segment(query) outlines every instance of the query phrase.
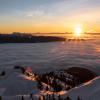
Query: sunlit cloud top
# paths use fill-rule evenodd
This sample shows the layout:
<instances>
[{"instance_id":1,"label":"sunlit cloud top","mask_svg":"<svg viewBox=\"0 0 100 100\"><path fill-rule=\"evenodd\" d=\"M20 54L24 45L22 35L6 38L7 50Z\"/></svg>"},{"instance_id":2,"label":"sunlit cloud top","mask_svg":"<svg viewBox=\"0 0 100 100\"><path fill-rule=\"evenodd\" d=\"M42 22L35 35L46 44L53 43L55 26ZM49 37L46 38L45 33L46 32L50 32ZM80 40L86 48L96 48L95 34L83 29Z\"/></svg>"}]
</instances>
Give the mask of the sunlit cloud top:
<instances>
[{"instance_id":1,"label":"sunlit cloud top","mask_svg":"<svg viewBox=\"0 0 100 100\"><path fill-rule=\"evenodd\" d=\"M10 32L14 31L29 32L62 32L71 31L75 24L79 24L77 23L83 24L84 28L86 31L90 31L99 32L100 20L100 0L0 0L0 32Z\"/></svg>"}]
</instances>

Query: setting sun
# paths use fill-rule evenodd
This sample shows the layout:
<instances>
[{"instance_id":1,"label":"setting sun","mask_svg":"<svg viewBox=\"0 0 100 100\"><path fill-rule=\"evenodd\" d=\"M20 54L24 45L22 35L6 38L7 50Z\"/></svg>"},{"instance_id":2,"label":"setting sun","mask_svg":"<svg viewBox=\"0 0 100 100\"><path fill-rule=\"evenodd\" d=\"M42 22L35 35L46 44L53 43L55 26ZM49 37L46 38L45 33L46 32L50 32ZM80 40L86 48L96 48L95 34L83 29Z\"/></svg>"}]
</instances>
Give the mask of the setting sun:
<instances>
[{"instance_id":1,"label":"setting sun","mask_svg":"<svg viewBox=\"0 0 100 100\"><path fill-rule=\"evenodd\" d=\"M77 37L81 37L82 33L83 33L83 29L82 29L81 25L77 25L75 28L74 32L74 36Z\"/></svg>"}]
</instances>

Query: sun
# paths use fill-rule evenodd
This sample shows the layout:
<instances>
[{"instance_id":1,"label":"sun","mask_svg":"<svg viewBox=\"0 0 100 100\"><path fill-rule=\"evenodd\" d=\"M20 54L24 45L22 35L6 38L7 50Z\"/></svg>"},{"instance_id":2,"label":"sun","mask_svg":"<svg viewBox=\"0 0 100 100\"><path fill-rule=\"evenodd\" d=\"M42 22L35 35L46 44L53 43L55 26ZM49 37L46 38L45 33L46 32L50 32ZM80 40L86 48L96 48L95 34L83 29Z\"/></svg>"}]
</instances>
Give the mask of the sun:
<instances>
[{"instance_id":1,"label":"sun","mask_svg":"<svg viewBox=\"0 0 100 100\"><path fill-rule=\"evenodd\" d=\"M74 30L74 36L77 37L81 37L83 32L81 25L77 25Z\"/></svg>"}]
</instances>

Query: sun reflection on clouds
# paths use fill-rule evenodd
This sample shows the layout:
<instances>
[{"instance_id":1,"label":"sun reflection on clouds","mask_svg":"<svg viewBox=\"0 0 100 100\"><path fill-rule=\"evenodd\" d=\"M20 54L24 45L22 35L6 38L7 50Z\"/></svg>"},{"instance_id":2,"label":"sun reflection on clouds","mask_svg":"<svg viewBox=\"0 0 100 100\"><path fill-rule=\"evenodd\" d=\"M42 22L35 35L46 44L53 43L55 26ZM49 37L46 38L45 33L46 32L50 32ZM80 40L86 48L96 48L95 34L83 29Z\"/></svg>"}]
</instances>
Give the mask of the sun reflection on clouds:
<instances>
[{"instance_id":1,"label":"sun reflection on clouds","mask_svg":"<svg viewBox=\"0 0 100 100\"><path fill-rule=\"evenodd\" d=\"M96 52L100 53L100 46L96 47L95 48Z\"/></svg>"}]
</instances>

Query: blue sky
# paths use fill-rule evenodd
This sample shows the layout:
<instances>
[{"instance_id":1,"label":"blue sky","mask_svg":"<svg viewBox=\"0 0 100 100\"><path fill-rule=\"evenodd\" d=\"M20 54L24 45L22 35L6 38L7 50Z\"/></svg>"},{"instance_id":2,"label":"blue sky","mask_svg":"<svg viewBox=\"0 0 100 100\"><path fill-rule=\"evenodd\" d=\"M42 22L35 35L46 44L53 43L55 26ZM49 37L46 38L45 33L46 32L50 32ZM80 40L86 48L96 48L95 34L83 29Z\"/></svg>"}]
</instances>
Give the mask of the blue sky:
<instances>
[{"instance_id":1,"label":"blue sky","mask_svg":"<svg viewBox=\"0 0 100 100\"><path fill-rule=\"evenodd\" d=\"M0 0L0 31L3 31L4 27L6 28L7 26L9 27L13 25L15 25L16 28L18 25L23 23L25 26L26 28L26 24L31 27L34 27L38 29L41 27L44 28L46 27L44 26L53 25L53 27L56 27L60 25L62 26L60 27L66 26L66 30L69 26L70 27L76 23L81 23L91 25L91 26L95 24L97 28L97 25L100 25L100 5L100 0ZM65 30L64 28L64 30L62 29L64 32ZM15 30L10 30L13 31ZM17 29L19 29L18 27ZM33 31L34 33L34 30Z\"/></svg>"}]
</instances>

